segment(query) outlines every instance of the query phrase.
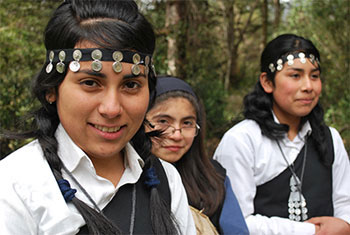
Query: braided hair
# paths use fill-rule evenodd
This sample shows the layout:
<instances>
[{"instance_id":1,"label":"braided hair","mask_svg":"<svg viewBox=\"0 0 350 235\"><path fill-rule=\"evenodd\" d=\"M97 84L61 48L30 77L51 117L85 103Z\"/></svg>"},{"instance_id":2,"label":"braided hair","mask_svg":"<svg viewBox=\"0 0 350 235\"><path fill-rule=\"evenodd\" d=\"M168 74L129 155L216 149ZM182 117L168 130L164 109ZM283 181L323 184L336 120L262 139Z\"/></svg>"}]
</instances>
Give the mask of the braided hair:
<instances>
[{"instance_id":1,"label":"braided hair","mask_svg":"<svg viewBox=\"0 0 350 235\"><path fill-rule=\"evenodd\" d=\"M155 36L151 25L139 11L136 3L131 0L92 0L88 1L82 0L66 0L55 10L45 29L45 44L46 50L65 49L73 48L78 43L86 40L106 49L125 49L132 50L147 54L153 54L155 47ZM64 167L57 152L59 143L55 137L55 133L60 121L56 105L50 105L46 99L47 94L54 92L58 93L58 88L65 78L67 71L59 73L55 70L47 74L44 65L40 72L33 80L32 91L35 97L39 100L41 105L33 114L33 130L12 136L18 138L37 138L41 146L44 155L58 183L63 179L62 174ZM152 227L155 234L178 234L178 228L169 208L161 199L156 187L150 187L151 192L150 203ZM71 201L85 220L90 234L121 234L119 228L102 214L87 205L76 197L73 197ZM145 133L142 125L131 141L135 149L145 161L150 169L155 158L150 153L151 146L149 138ZM153 100L156 81L156 76L150 68L148 78L150 97L150 104Z\"/></svg>"},{"instance_id":2,"label":"braided hair","mask_svg":"<svg viewBox=\"0 0 350 235\"><path fill-rule=\"evenodd\" d=\"M271 111L273 106L273 98L272 94L266 93L263 88L259 80L252 91L244 97L244 115L246 119L251 119L255 121L259 124L262 134L272 139L281 139L284 135L289 130L289 126L285 124L280 124L275 122ZM261 72L265 72L267 74L267 78L275 85L275 79L276 71L272 72L269 68L269 64L274 61L289 53L298 52L303 52L309 54L313 54L316 58L320 59L320 53L311 41L302 37L292 34L282 34L268 43L261 55ZM326 126L323 119L324 111L319 101L312 111L301 119L301 125L308 120L312 128L311 138L315 139L316 146L322 161L326 166L330 166L332 161L331 159L327 159L326 138Z\"/></svg>"}]
</instances>

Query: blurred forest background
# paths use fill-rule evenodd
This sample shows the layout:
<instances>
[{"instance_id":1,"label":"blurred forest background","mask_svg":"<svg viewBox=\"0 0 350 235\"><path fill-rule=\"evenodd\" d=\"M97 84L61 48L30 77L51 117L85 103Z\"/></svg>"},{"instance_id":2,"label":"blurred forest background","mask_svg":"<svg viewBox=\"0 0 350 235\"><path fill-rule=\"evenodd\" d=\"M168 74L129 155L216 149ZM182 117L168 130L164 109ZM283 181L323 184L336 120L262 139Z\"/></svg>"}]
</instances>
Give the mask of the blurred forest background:
<instances>
[{"instance_id":1,"label":"blurred forest background","mask_svg":"<svg viewBox=\"0 0 350 235\"><path fill-rule=\"evenodd\" d=\"M350 111L350 0L171 0L136 0L141 10L154 26L157 38L157 46L155 56L157 74L171 74L184 79L192 85L203 100L207 115L207 143L209 154L211 155L223 134L227 130L242 117L242 99L252 88L256 82L259 74L259 57L264 46L269 40L282 33L294 33L311 39L320 51L323 83L323 90L321 101L325 110L325 119L327 124L339 129L349 154L350 146L350 127L349 123ZM0 0L0 128L14 130L19 127L19 121L26 118L25 114L39 104L30 95L30 80L39 70L45 60L45 49L43 45L43 30L54 8L62 1L52 0ZM22 145L24 141L0 139L0 158Z\"/></svg>"}]
</instances>

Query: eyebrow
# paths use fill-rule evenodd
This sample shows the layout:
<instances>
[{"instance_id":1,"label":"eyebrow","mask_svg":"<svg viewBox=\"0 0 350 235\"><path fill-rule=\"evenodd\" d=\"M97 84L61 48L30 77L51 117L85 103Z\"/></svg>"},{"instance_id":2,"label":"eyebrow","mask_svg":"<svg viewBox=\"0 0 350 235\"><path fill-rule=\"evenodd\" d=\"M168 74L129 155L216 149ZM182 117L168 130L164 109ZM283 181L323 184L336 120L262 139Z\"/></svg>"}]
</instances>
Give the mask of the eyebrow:
<instances>
[{"instance_id":1,"label":"eyebrow","mask_svg":"<svg viewBox=\"0 0 350 235\"><path fill-rule=\"evenodd\" d=\"M140 75L128 74L124 75L123 78L126 79L130 79L139 77L143 77L146 78L146 75L142 73L138 74Z\"/></svg>"},{"instance_id":2,"label":"eyebrow","mask_svg":"<svg viewBox=\"0 0 350 235\"><path fill-rule=\"evenodd\" d=\"M151 119L157 118L161 118L161 117L165 118L169 118L170 119L175 120L172 116L165 114L160 114L155 116ZM181 118L181 120L192 119L196 120L196 117L191 115L189 116L188 116Z\"/></svg>"},{"instance_id":3,"label":"eyebrow","mask_svg":"<svg viewBox=\"0 0 350 235\"><path fill-rule=\"evenodd\" d=\"M98 77L102 78L106 78L107 76L103 73L98 72L88 69L83 69L79 70L79 73L85 73L89 75Z\"/></svg>"},{"instance_id":4,"label":"eyebrow","mask_svg":"<svg viewBox=\"0 0 350 235\"><path fill-rule=\"evenodd\" d=\"M85 73L89 75L98 77L103 78L107 78L106 74L99 72L94 71L89 69L83 69L79 70L79 74L81 71L81 73ZM123 77L123 79L130 79L140 77L140 76L146 78L145 74L141 73L139 75L129 74L125 74Z\"/></svg>"},{"instance_id":5,"label":"eyebrow","mask_svg":"<svg viewBox=\"0 0 350 235\"><path fill-rule=\"evenodd\" d=\"M159 115L154 115L156 116L152 117L152 119L159 118L166 118L173 119L170 115L164 114L157 114Z\"/></svg>"},{"instance_id":6,"label":"eyebrow","mask_svg":"<svg viewBox=\"0 0 350 235\"><path fill-rule=\"evenodd\" d=\"M304 69L291 67L292 68L288 68L288 70L293 70L301 72L302 72L306 71ZM311 72L320 71L320 68L315 68L311 70Z\"/></svg>"}]
</instances>

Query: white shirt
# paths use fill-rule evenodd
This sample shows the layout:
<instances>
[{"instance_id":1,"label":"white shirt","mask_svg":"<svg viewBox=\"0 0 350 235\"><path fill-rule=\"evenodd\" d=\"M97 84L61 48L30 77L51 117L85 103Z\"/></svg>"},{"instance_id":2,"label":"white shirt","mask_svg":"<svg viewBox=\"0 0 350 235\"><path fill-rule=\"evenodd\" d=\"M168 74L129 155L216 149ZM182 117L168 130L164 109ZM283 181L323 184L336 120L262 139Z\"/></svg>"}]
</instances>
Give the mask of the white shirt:
<instances>
[{"instance_id":1,"label":"white shirt","mask_svg":"<svg viewBox=\"0 0 350 235\"><path fill-rule=\"evenodd\" d=\"M303 234L307 235L315 233L315 227L312 223L290 221L289 219L278 217L268 217L261 215L252 215L254 211L254 206L253 202L256 192L256 187L269 181L277 176L286 169L287 165L278 147L276 141L272 140L261 134L261 130L259 126L255 121L249 120L244 120L233 127L225 133L214 155L214 159L218 160L226 169L232 185L233 190L239 202L249 230L251 234L264 234L268 235L281 234L286 235L299 234ZM350 222L350 168L349 159L341 138L339 134L334 128L330 128L333 140L334 150L334 162L332 167L333 181L333 194L334 216ZM294 162L304 145L304 140L306 135L311 129L310 125L307 121L293 141L290 141L286 135L284 139L279 142L289 163Z\"/></svg>"},{"instance_id":2,"label":"white shirt","mask_svg":"<svg viewBox=\"0 0 350 235\"><path fill-rule=\"evenodd\" d=\"M55 234L76 234L81 226L85 225L85 222L72 203L66 203L55 179L46 160L43 156L40 144L35 140L11 154L0 162L0 234L4 235ZM117 192L120 187L129 183L133 184L137 182L142 172L143 161L130 144L125 147L125 170L116 188L110 181L97 175L92 163L83 151L75 145L61 125L60 124L56 132L56 137L59 143L59 155L64 164L97 204L101 210L107 205ZM171 195L171 210L179 224L182 234L196 234L195 228L192 216L188 206L187 197L179 174L173 166L165 161L161 161L168 178ZM91 203L68 176L63 174L64 178L70 182L72 188L77 189L76 197L92 207Z\"/></svg>"}]
</instances>

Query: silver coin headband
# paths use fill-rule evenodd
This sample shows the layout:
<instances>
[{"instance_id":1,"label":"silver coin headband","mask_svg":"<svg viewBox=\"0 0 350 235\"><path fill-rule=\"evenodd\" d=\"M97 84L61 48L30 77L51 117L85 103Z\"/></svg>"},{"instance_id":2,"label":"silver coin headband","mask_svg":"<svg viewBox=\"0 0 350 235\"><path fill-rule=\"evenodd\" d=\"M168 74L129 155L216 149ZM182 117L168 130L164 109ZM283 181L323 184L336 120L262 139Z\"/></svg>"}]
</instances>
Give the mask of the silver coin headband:
<instances>
[{"instance_id":1,"label":"silver coin headband","mask_svg":"<svg viewBox=\"0 0 350 235\"><path fill-rule=\"evenodd\" d=\"M284 56L282 56L274 63L270 63L269 65L269 69L272 73L276 71L281 71L283 68L284 63L287 62L287 64L291 66L292 65L294 64L294 59L300 58L300 62L304 64L306 63L306 59L309 59L312 64L318 63L316 64L320 65L319 57L318 59L314 54L309 54L302 52L293 52L295 53L290 53Z\"/></svg>"},{"instance_id":2,"label":"silver coin headband","mask_svg":"<svg viewBox=\"0 0 350 235\"><path fill-rule=\"evenodd\" d=\"M53 70L55 64L56 66L56 71L62 74L65 70L65 66L66 66L64 62L69 63L69 69L74 72L78 72L80 68L80 61L92 61L91 65L91 69L96 72L101 71L102 67L101 61L115 61L112 65L113 70L117 73L122 72L123 67L121 62L129 63L133 64L131 69L133 74L136 76L140 74L140 65L145 65L145 74L149 73L150 66L155 74L155 69L152 62L153 60L151 55L132 51L124 50L113 50L98 48L88 48L84 49L76 48L74 49L51 50L47 52L46 61L46 72L50 74Z\"/></svg>"}]
</instances>

